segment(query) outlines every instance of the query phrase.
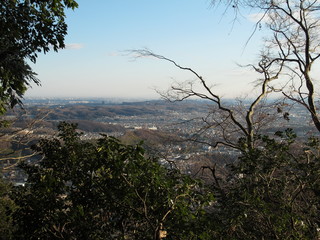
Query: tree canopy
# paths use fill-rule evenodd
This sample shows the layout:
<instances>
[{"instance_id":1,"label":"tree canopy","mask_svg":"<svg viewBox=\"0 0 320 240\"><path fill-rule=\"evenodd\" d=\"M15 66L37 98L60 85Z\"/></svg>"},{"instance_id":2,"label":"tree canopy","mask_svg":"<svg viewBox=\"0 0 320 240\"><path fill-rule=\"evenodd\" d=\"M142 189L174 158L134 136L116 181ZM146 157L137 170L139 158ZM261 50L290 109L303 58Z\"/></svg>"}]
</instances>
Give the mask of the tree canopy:
<instances>
[{"instance_id":1,"label":"tree canopy","mask_svg":"<svg viewBox=\"0 0 320 240\"><path fill-rule=\"evenodd\" d=\"M51 49L57 51L65 46L64 39L67 32L67 25L65 22L65 9L68 8L74 9L78 6L75 0L52 0L48 1L34 0L4 0L0 2L0 98L0 113L4 113L7 107L12 107L17 104L21 103L21 99L27 88L32 82L36 84L40 83L32 69L27 61L36 62L37 57L40 52L46 53Z\"/></svg>"},{"instance_id":2,"label":"tree canopy","mask_svg":"<svg viewBox=\"0 0 320 240\"><path fill-rule=\"evenodd\" d=\"M219 211L214 211L211 218L215 227L212 231L212 239L319 239L320 213L320 164L318 151L319 147L319 139L311 138L305 143L298 142L292 129L284 132L277 132L277 136L272 138L265 136L259 137L261 141L260 147L241 155L236 163L232 164L229 177L233 181L220 181L213 184L216 190Z\"/></svg>"},{"instance_id":3,"label":"tree canopy","mask_svg":"<svg viewBox=\"0 0 320 240\"><path fill-rule=\"evenodd\" d=\"M42 160L37 164L22 164L21 166L29 176L26 185L16 192L14 198L19 207L15 214L15 220L18 227L15 238L28 239L148 239L159 239L160 231L167 231L168 239L195 239L202 234L204 229L200 227L204 212L204 207L212 198L211 192L205 192L202 184L188 176L180 174L176 169L168 169L162 166L154 159L144 158L144 151L140 145L127 147L114 138L103 137L96 143L85 142L80 140L80 134L76 132L74 124L61 123L59 127L60 131L59 138L50 140L42 140L35 149L42 156Z\"/></svg>"}]
</instances>

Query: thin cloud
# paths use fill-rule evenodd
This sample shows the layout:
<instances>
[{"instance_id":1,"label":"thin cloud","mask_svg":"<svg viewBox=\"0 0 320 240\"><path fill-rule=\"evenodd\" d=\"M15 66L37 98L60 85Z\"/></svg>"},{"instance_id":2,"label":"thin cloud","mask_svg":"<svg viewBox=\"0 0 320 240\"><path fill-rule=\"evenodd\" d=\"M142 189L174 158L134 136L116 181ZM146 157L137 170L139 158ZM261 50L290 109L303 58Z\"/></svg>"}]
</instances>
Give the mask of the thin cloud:
<instances>
[{"instance_id":1,"label":"thin cloud","mask_svg":"<svg viewBox=\"0 0 320 240\"><path fill-rule=\"evenodd\" d=\"M80 43L70 43L72 44L67 44L65 45L65 49L75 50L84 48L84 45Z\"/></svg>"},{"instance_id":2,"label":"thin cloud","mask_svg":"<svg viewBox=\"0 0 320 240\"><path fill-rule=\"evenodd\" d=\"M255 13L247 15L247 19L250 21L257 23L258 22L263 23L267 23L272 21L272 17L275 18L276 16L283 17L283 19L286 19L286 14L281 14L281 12L277 12L277 10L273 10L275 11L263 12ZM300 17L300 13L299 9L293 9L291 14L296 18L299 19ZM311 14L306 18L311 20L313 19L316 19L316 16L312 14ZM288 19L290 19L289 17Z\"/></svg>"},{"instance_id":3,"label":"thin cloud","mask_svg":"<svg viewBox=\"0 0 320 240\"><path fill-rule=\"evenodd\" d=\"M115 57L122 56L119 52L111 52L107 53L107 56Z\"/></svg>"},{"instance_id":4,"label":"thin cloud","mask_svg":"<svg viewBox=\"0 0 320 240\"><path fill-rule=\"evenodd\" d=\"M269 19L267 15L266 17L266 14L262 12L260 13L256 13L248 15L247 18L248 20L255 23L259 22L263 23L261 22L267 22L268 18Z\"/></svg>"}]
</instances>

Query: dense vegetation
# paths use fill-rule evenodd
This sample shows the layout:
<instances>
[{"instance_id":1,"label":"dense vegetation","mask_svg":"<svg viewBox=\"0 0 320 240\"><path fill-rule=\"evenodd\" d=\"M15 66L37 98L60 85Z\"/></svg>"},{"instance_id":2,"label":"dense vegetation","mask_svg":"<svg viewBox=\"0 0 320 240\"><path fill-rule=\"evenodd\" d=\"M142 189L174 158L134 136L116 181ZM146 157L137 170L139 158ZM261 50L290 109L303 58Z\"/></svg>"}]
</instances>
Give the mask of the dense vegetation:
<instances>
[{"instance_id":1,"label":"dense vegetation","mask_svg":"<svg viewBox=\"0 0 320 240\"><path fill-rule=\"evenodd\" d=\"M316 239L320 237L319 231L320 217L319 213L320 207L320 177L319 140L312 137L306 144L297 141L292 129L285 132L276 132L279 138L259 137L261 141L261 147L241 155L238 162L231 166L230 177L234 180L233 184L229 182L225 185L218 180L215 184L216 192L219 206L213 214L211 219L215 226L215 232L212 236L225 239Z\"/></svg>"},{"instance_id":2,"label":"dense vegetation","mask_svg":"<svg viewBox=\"0 0 320 240\"><path fill-rule=\"evenodd\" d=\"M81 133L76 132L76 124L60 123L58 138L42 140L32 148L43 158L38 164L21 163L20 167L29 175L26 186L12 188L3 182L1 186L1 207L3 216L0 225L2 239L159 239L160 233L167 232L167 239L313 239L319 238L320 176L320 163L318 154L319 140L312 137L307 143L297 142L295 134L290 130L280 132L273 138L260 136L261 148L242 154L237 162L228 166L229 172L223 179L216 176L215 167L207 168L212 174L212 182L204 185L199 181L180 173L177 169L160 166L156 159L147 158L141 145L123 145L116 138L103 137L95 142L80 140Z\"/></svg>"},{"instance_id":3,"label":"dense vegetation","mask_svg":"<svg viewBox=\"0 0 320 240\"><path fill-rule=\"evenodd\" d=\"M126 146L121 144L114 138L103 137L95 143L91 143L80 140L80 134L76 132L74 124L60 123L59 128L60 132L59 138L50 140L42 140L34 149L44 157L38 165L21 164L21 168L25 170L29 177L25 187L16 188L12 193L12 197L19 208L14 213L13 218L17 229L14 234L14 238L22 239L156 239L163 226L167 230L171 239L186 239L199 237L202 233L203 229L199 226L205 213L203 208L212 200L210 192L203 187L201 183L185 175L180 174L176 169L168 169L158 164L157 159L149 159L144 157L144 152L140 145L132 146Z\"/></svg>"}]
</instances>

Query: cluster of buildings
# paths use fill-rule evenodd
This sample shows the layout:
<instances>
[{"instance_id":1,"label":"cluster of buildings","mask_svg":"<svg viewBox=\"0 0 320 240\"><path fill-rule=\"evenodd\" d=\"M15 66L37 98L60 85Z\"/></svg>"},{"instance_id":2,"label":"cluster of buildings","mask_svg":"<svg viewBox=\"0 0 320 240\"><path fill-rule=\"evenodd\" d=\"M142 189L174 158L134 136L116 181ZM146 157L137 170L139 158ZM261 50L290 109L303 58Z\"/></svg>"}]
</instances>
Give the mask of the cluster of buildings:
<instances>
[{"instance_id":1,"label":"cluster of buildings","mask_svg":"<svg viewBox=\"0 0 320 240\"><path fill-rule=\"evenodd\" d=\"M212 148L214 144L210 145L210 141L214 142L219 136L219 128L204 127L208 122L208 114L210 110L207 102L192 102L175 105L166 102L160 103L158 101L154 103L155 115L147 112L146 114L105 116L91 120L97 122L122 126L126 132L144 130L167 133L175 137L179 138L179 141L165 142L160 142L156 148L161 151L163 157L159 159L163 164L167 164L171 162L179 163L180 167L185 169L189 169L188 164L192 164L199 159L206 159L210 161L210 155L224 155L229 159L236 158L238 152L234 149L227 147ZM285 130L285 128L293 128L296 132L298 136L301 135L305 136L306 131L312 133L312 127L309 123L310 118L304 108L296 106L290 109L290 113L284 117L280 114L276 119L278 125L276 129L273 123L265 125L264 133L273 135L276 130ZM7 160L0 162L5 177L11 179L16 182L20 182L24 180L26 176L17 170L16 165L17 154L13 154L11 159L4 153L0 157ZM44 134L38 135L31 129L19 129L20 139L22 135L30 137L34 140L39 138L48 137ZM84 132L82 139L86 140L100 138L100 132ZM67 104L92 104L89 100L79 101L72 100L72 103L68 100ZM121 137L125 133L122 131L115 131L107 134L116 137ZM23 150L18 150L19 146L14 146L19 152L20 159L25 159L21 154L30 154L30 152ZM21 144L21 148L25 148L30 142L30 138L25 145ZM145 103L150 108L153 103L149 101ZM6 136L11 133L2 134L2 139ZM65 102L59 100L59 106ZM144 106L144 103L138 103L138 106ZM50 101L50 107L54 106L52 101ZM187 138L190 141L182 141ZM270 113L275 110L270 109ZM224 161L221 166L225 165ZM95 103L100 105L103 103ZM131 105L136 107L134 103ZM197 143L198 141L203 143Z\"/></svg>"}]
</instances>

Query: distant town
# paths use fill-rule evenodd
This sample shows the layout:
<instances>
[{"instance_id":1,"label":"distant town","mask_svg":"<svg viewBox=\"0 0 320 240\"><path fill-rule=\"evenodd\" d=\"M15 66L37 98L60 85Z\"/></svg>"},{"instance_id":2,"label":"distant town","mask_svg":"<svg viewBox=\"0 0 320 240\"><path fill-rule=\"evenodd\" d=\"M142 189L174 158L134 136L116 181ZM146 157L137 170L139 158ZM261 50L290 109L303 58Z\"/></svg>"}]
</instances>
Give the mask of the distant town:
<instances>
[{"instance_id":1,"label":"distant town","mask_svg":"<svg viewBox=\"0 0 320 240\"><path fill-rule=\"evenodd\" d=\"M143 141L143 145L150 156L157 157L161 163L170 167L177 167L186 173L196 175L202 165L216 164L222 173L227 164L235 160L238 154L237 150L223 145L216 147L214 143L221 138L221 132L213 120L220 117L215 104L207 101L191 100L180 102L169 102L162 100L138 101L115 99L102 99L26 99L22 108L18 107L4 115L1 120L8 122L9 127L2 128L1 137L1 166L4 176L17 184L23 184L26 177L16 166L21 161L37 162L40 158L30 150L30 146L42 138L48 138L56 135L58 123L62 121L70 121L78 124L79 129L82 133L82 139L88 141L99 138L103 135L116 137L126 144L137 144ZM304 109L299 105L273 104L267 104L260 107L257 115L263 115L261 119L268 120L264 122L257 117L256 121L261 121L261 134L273 134L277 131L292 127L299 137L304 138L307 131L312 136L313 130L308 121L309 117ZM224 103L232 109L246 109L247 103L233 100L228 100ZM279 128L274 127L272 120L277 120ZM236 139L239 135L231 136L227 136ZM211 176L201 176L205 178Z\"/></svg>"}]
</instances>

